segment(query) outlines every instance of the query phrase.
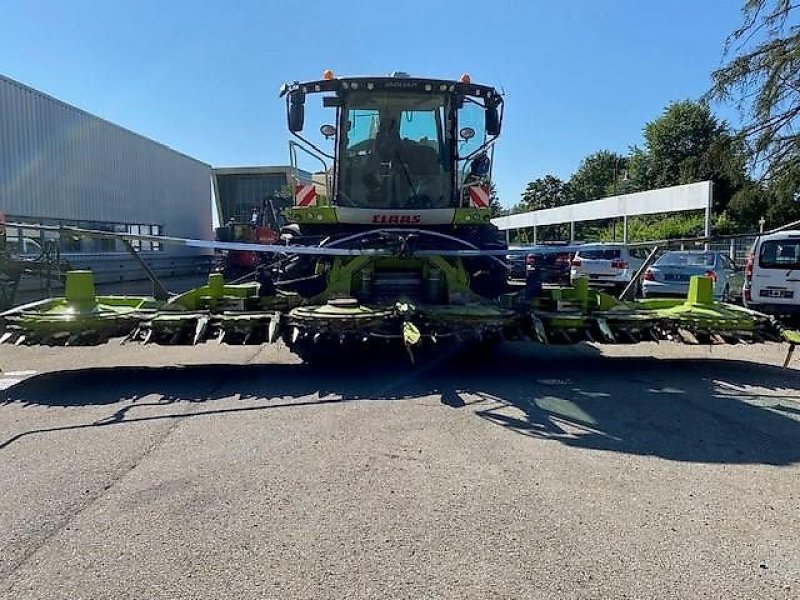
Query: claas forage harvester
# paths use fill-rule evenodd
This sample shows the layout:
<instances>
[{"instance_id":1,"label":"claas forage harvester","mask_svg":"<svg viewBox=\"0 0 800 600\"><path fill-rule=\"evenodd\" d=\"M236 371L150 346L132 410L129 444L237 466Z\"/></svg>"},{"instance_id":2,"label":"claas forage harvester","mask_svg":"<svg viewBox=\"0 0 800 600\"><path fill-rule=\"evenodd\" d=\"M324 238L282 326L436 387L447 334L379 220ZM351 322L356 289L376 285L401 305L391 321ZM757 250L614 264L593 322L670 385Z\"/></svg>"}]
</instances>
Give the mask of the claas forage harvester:
<instances>
[{"instance_id":1,"label":"claas forage harvester","mask_svg":"<svg viewBox=\"0 0 800 600\"><path fill-rule=\"evenodd\" d=\"M611 343L668 340L687 343L737 343L741 341L798 341L796 332L783 330L774 319L741 307L715 302L709 278L693 277L687 298L627 301L589 288L584 278L571 285L542 285L534 275L523 284L510 281L505 257L511 252L490 219L492 150L502 128L504 98L495 88L472 83L467 74L456 80L417 78L398 72L391 76L338 78L328 70L320 80L283 85L292 163L296 173L298 156L311 156L323 165L325 184L296 183L294 204L284 212L288 221L279 243L254 244L118 234L71 229L74 235L115 236L208 248L269 253L275 262L259 268L251 280L232 285L213 272L206 285L163 300L145 297L95 295L91 272L68 272L64 296L13 308L3 314L4 343L67 345L100 344L112 338L160 344L195 344L209 340L233 344L261 344L283 340L293 352L308 361L348 352L398 349L412 358L456 347L489 346L506 338L544 343L573 343L584 340ZM306 105L318 95L332 117L311 140L305 132Z\"/></svg>"}]
</instances>

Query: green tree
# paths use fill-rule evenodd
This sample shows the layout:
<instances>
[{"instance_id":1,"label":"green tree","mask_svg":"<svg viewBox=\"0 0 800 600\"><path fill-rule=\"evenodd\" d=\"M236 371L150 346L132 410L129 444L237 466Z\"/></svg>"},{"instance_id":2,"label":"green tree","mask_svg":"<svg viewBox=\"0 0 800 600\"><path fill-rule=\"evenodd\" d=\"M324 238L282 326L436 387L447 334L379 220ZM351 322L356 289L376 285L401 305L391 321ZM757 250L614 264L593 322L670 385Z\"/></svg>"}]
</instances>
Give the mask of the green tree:
<instances>
[{"instance_id":1,"label":"green tree","mask_svg":"<svg viewBox=\"0 0 800 600\"><path fill-rule=\"evenodd\" d=\"M528 183L525 190L523 191L520 203L515 208L521 209L518 212L546 209L572 203L572 193L569 185L556 176L549 174L542 178L538 178Z\"/></svg>"},{"instance_id":2,"label":"green tree","mask_svg":"<svg viewBox=\"0 0 800 600\"><path fill-rule=\"evenodd\" d=\"M745 230L753 231L757 230L759 221L762 217L766 217L771 201L771 194L763 186L755 182L747 184L733 195L728 206L727 212L738 224L740 229Z\"/></svg>"},{"instance_id":3,"label":"green tree","mask_svg":"<svg viewBox=\"0 0 800 600\"><path fill-rule=\"evenodd\" d=\"M741 137L747 141L751 156L767 179L780 177L785 170L795 171L800 165L800 138L798 132L800 112L800 26L796 9L800 6L791 0L746 0L743 9L743 24L730 35L726 43L727 64L712 73L713 85L707 96L720 101L733 101L741 111L746 121L741 131Z\"/></svg>"},{"instance_id":4,"label":"green tree","mask_svg":"<svg viewBox=\"0 0 800 600\"><path fill-rule=\"evenodd\" d=\"M727 124L718 120L711 112L706 103L686 100L669 104L661 116L645 125L643 133L644 139L644 148L633 148L630 164L630 173L637 189L650 189L691 183L703 180L712 180L715 184L714 198L716 211L720 212L726 208L732 196L747 183L746 170L746 155L742 143L731 133Z\"/></svg>"},{"instance_id":5,"label":"green tree","mask_svg":"<svg viewBox=\"0 0 800 600\"><path fill-rule=\"evenodd\" d=\"M619 192L619 185L627 168L628 157L606 150L601 150L590 155L583 159L578 168L568 182L575 202L582 202L594 200Z\"/></svg>"},{"instance_id":6,"label":"green tree","mask_svg":"<svg viewBox=\"0 0 800 600\"><path fill-rule=\"evenodd\" d=\"M489 198L490 202L489 206L491 213L491 218L502 216L505 212L502 206L497 193L495 183L491 181L490 186L490 194Z\"/></svg>"},{"instance_id":7,"label":"green tree","mask_svg":"<svg viewBox=\"0 0 800 600\"><path fill-rule=\"evenodd\" d=\"M569 185L555 175L549 174L529 182L522 194L519 202L510 208L507 214L514 214L536 210L541 210L565 205L573 202L573 197ZM563 239L565 227L568 235L568 226L555 225L537 228L538 241ZM533 229L513 232L515 244L533 243Z\"/></svg>"},{"instance_id":8,"label":"green tree","mask_svg":"<svg viewBox=\"0 0 800 600\"><path fill-rule=\"evenodd\" d=\"M780 171L776 172L769 182L768 186L769 198L764 216L766 220L766 227L771 228L783 225L800 219L800 168L794 167L785 167Z\"/></svg>"}]
</instances>

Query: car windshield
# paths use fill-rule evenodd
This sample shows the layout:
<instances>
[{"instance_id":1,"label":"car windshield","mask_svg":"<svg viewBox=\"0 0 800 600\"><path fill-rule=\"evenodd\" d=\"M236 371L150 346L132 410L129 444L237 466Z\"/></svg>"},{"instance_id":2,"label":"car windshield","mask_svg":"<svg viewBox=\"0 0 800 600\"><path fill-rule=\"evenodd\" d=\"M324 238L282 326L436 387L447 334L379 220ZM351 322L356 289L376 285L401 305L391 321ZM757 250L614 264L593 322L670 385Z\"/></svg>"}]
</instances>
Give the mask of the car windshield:
<instances>
[{"instance_id":1,"label":"car windshield","mask_svg":"<svg viewBox=\"0 0 800 600\"><path fill-rule=\"evenodd\" d=\"M766 268L782 268L795 269L800 268L800 240L774 240L764 242L761 248L759 260L759 266Z\"/></svg>"},{"instance_id":2,"label":"car windshield","mask_svg":"<svg viewBox=\"0 0 800 600\"><path fill-rule=\"evenodd\" d=\"M579 250L577 255L581 258L591 260L613 260L621 257L621 249L617 248L598 248L596 249Z\"/></svg>"},{"instance_id":3,"label":"car windshield","mask_svg":"<svg viewBox=\"0 0 800 600\"><path fill-rule=\"evenodd\" d=\"M342 137L340 151L340 180L337 203L342 206L369 208L390 208L401 209L450 207L452 199L450 161L452 141L446 133L446 99L444 95L399 93L394 94L368 93L351 93L346 100L343 115L342 130L346 133Z\"/></svg>"},{"instance_id":4,"label":"car windshield","mask_svg":"<svg viewBox=\"0 0 800 600\"><path fill-rule=\"evenodd\" d=\"M713 253L694 253L672 252L667 252L655 263L657 266L704 267L714 267L716 263L716 255Z\"/></svg>"}]
</instances>

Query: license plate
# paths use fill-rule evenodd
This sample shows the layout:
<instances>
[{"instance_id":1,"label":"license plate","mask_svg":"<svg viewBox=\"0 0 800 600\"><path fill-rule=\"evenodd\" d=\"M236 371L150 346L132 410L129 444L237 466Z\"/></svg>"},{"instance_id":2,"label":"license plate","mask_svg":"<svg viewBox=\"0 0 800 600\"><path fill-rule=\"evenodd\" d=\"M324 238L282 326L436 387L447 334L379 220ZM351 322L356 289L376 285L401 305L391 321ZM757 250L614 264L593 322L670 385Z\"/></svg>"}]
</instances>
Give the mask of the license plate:
<instances>
[{"instance_id":1,"label":"license plate","mask_svg":"<svg viewBox=\"0 0 800 600\"><path fill-rule=\"evenodd\" d=\"M685 274L675 274L667 273L664 277L665 281L689 281L690 276Z\"/></svg>"},{"instance_id":2,"label":"license plate","mask_svg":"<svg viewBox=\"0 0 800 600\"><path fill-rule=\"evenodd\" d=\"M794 292L790 290L770 289L761 289L759 296L762 297L771 298L790 299L794 299Z\"/></svg>"}]
</instances>

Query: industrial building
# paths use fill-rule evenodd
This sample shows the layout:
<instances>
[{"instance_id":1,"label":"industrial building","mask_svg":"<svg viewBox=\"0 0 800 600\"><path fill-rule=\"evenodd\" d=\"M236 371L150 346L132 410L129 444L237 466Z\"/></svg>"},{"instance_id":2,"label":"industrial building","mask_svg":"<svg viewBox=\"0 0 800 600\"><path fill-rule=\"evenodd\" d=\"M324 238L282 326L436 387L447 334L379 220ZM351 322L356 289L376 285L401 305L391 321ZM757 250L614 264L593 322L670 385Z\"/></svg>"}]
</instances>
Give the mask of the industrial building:
<instances>
[{"instance_id":1,"label":"industrial building","mask_svg":"<svg viewBox=\"0 0 800 600\"><path fill-rule=\"evenodd\" d=\"M6 77L0 75L0 209L8 222L72 225L100 230L212 239L212 169L209 165L93 115ZM59 239L61 251L74 266L91 265L99 281L119 281L141 277L141 270L119 242L112 240L80 239L62 234ZM166 275L179 275L209 267L208 252L181 247L141 242L135 245L156 273ZM16 229L7 231L9 244L20 253L33 254L49 235L34 230Z\"/></svg>"},{"instance_id":2,"label":"industrial building","mask_svg":"<svg viewBox=\"0 0 800 600\"><path fill-rule=\"evenodd\" d=\"M263 202L269 198L280 197L291 198L295 195L293 189L296 184L314 184L319 194L325 194L325 185L316 181L316 175L288 166L252 166L250 167L232 167L214 168L213 173L215 208L220 224L226 223L231 219L238 223L246 223L250 220L252 212L261 208Z\"/></svg>"}]
</instances>

